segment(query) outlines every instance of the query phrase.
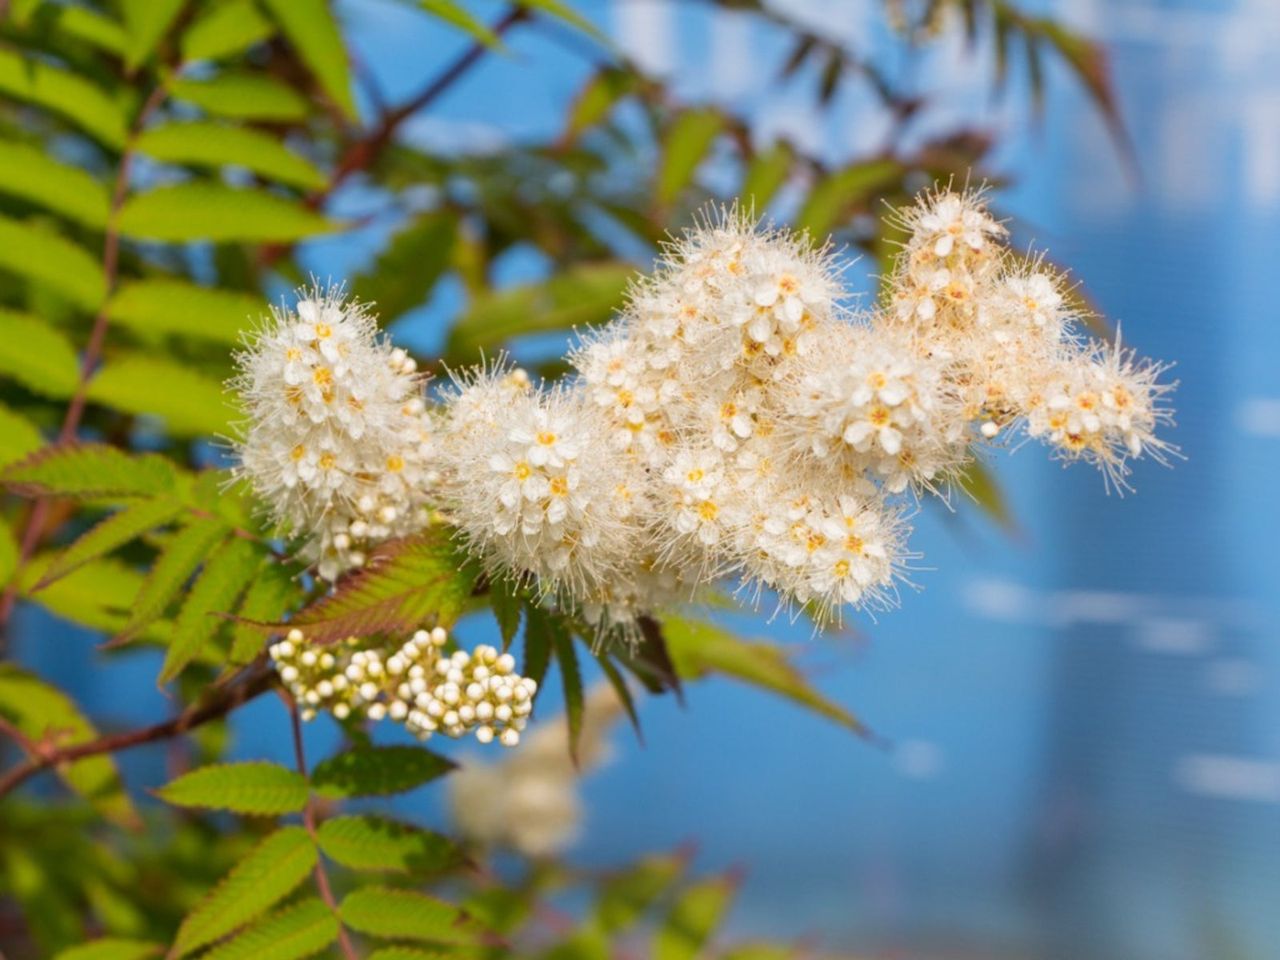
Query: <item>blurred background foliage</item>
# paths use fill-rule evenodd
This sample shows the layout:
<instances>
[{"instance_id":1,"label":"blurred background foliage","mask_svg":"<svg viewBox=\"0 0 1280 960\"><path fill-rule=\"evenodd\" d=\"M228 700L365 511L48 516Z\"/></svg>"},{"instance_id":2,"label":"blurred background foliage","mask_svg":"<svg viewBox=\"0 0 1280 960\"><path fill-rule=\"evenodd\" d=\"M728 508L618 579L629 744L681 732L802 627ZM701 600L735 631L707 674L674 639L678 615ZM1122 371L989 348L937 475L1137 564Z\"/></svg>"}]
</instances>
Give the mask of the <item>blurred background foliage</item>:
<instances>
[{"instance_id":1,"label":"blurred background foliage","mask_svg":"<svg viewBox=\"0 0 1280 960\"><path fill-rule=\"evenodd\" d=\"M163 954L287 959L384 941L380 960L522 951L557 957L629 956L634 949L675 960L702 954L733 894L733 876L689 877L681 856L658 856L602 877L538 859L500 879L450 839L360 813L330 820L342 798L411 789L450 771L448 763L404 763L404 783L356 780L348 792L313 793L302 771L225 768L178 805L228 813L175 812L122 788L111 754L145 743L169 742L174 776L220 757L226 713L272 689L261 633L244 621L274 622L322 597L226 476L222 438L237 418L223 391L232 351L269 303L308 281L307 242L376 227L378 248L348 286L389 324L432 301L447 280L465 293L422 368L435 373L608 319L621 303L629 276L708 203L740 203L887 263L896 247L881 214L934 181L995 182L986 165L993 134L964 122L923 140L912 134L934 105L883 63L928 46L946 22L994 44L993 96L1020 70L1030 117L1040 107L1046 59L1065 64L1108 120L1120 151L1127 149L1100 48L1055 21L1000 0L885 1L886 42L853 48L819 34L762 0L706 0L754 17L785 42L784 60L759 66L826 106L849 84L868 88L894 121L888 145L872 154L820 160L786 138L765 137L721 103L688 101L619 51L572 0L519 0L508 5L436 0L113 0L109 3L0 0L0 480L6 488L0 560L5 632L15 605L31 604L103 636L102 657L126 656L137 644L161 647L174 717L142 730L101 731L65 694L17 664L0 665L0 730L7 767L0 786L0 949L8 959L50 955L107 960ZM377 606L381 627L410 628L431 614L492 608L506 643L522 643L526 674L559 667L572 749L582 727L581 659L594 656L629 707L626 673L655 693L718 672L793 699L865 734L848 710L820 697L781 649L693 619L651 623L639 650L592 651L575 625L521 597L480 589L448 550L389 546L384 564L338 589L345 608L309 606L310 623L345 633ZM404 133L483 58L514 56L506 41L518 31L539 31L595 65L552 138L477 150L435 148ZM423 50L421 87L391 100L344 42L344 21L364 4L399 3L466 35L468 46L452 60ZM500 283L498 265L512 251L537 254L542 279ZM975 471L969 492L999 523L1012 524L992 478ZM793 948L752 943L716 951L739 960L790 956ZM319 849L337 879L320 901L306 884ZM66 791L10 792L55 767ZM449 597L412 590L444 570L454 576ZM373 763L380 751L353 725L350 748ZM561 361L524 350L543 377L562 375ZM304 817L269 832L260 813ZM410 591L393 592L388 567Z\"/></svg>"}]
</instances>

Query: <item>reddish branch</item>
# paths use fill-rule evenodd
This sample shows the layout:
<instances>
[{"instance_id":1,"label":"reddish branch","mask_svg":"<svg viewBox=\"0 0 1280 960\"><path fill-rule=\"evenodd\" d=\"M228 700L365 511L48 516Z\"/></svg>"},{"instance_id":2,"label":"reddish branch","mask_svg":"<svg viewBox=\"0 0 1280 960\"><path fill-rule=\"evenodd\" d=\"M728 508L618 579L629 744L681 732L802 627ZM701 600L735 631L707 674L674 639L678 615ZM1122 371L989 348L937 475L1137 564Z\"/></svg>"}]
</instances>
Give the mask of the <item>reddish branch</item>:
<instances>
[{"instance_id":1,"label":"reddish branch","mask_svg":"<svg viewBox=\"0 0 1280 960\"><path fill-rule=\"evenodd\" d=\"M340 947L347 960L359 960L359 956L339 915L339 908L321 857L317 856L314 872L315 883L321 899L338 921L338 938ZM287 694L282 694L288 705L290 714L295 758L298 772L309 781L299 714L296 703ZM314 844L319 848L315 814L315 797L309 794L303 813L303 823Z\"/></svg>"},{"instance_id":2,"label":"reddish branch","mask_svg":"<svg viewBox=\"0 0 1280 960\"><path fill-rule=\"evenodd\" d=\"M248 667L235 682L213 689L213 694L202 702L195 704L169 720L148 727L102 736L90 741L59 747L47 742L40 742L18 737L20 745L32 755L27 760L12 767L0 777L0 798L39 772L78 760L106 753L111 753L178 736L206 723L224 717L272 687L275 672L263 661Z\"/></svg>"}]
</instances>

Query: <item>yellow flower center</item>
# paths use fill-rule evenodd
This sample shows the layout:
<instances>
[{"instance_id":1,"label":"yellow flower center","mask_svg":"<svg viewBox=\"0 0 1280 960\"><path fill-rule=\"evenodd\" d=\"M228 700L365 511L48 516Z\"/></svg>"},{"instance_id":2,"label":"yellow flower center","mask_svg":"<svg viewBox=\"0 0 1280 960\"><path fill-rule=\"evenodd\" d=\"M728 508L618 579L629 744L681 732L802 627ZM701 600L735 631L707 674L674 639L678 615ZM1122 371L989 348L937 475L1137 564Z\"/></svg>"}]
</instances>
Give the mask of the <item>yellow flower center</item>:
<instances>
[{"instance_id":1,"label":"yellow flower center","mask_svg":"<svg viewBox=\"0 0 1280 960\"><path fill-rule=\"evenodd\" d=\"M305 445L299 444L292 448L290 455L292 460L296 462L302 459L306 453Z\"/></svg>"},{"instance_id":2,"label":"yellow flower center","mask_svg":"<svg viewBox=\"0 0 1280 960\"><path fill-rule=\"evenodd\" d=\"M405 466L403 458L398 455L393 454L387 457L386 464L388 471L395 473L400 472Z\"/></svg>"},{"instance_id":3,"label":"yellow flower center","mask_svg":"<svg viewBox=\"0 0 1280 960\"><path fill-rule=\"evenodd\" d=\"M320 322L315 325L315 332L317 339L328 339L332 334L332 328L326 323Z\"/></svg>"},{"instance_id":4,"label":"yellow flower center","mask_svg":"<svg viewBox=\"0 0 1280 960\"><path fill-rule=\"evenodd\" d=\"M833 569L836 577L839 578L844 578L849 574L850 568L849 561L842 559L836 562Z\"/></svg>"},{"instance_id":5,"label":"yellow flower center","mask_svg":"<svg viewBox=\"0 0 1280 960\"><path fill-rule=\"evenodd\" d=\"M567 480L563 477L558 476L551 479L549 485L550 491L553 496L562 497L568 494L569 490Z\"/></svg>"},{"instance_id":6,"label":"yellow flower center","mask_svg":"<svg viewBox=\"0 0 1280 960\"><path fill-rule=\"evenodd\" d=\"M700 504L698 508L698 515L705 521L710 522L715 520L718 514L718 505L712 501L708 500Z\"/></svg>"},{"instance_id":7,"label":"yellow flower center","mask_svg":"<svg viewBox=\"0 0 1280 960\"><path fill-rule=\"evenodd\" d=\"M883 427L888 424L890 416L889 410L882 406L877 406L870 411L869 415L869 419L872 424L877 427Z\"/></svg>"},{"instance_id":8,"label":"yellow flower center","mask_svg":"<svg viewBox=\"0 0 1280 960\"><path fill-rule=\"evenodd\" d=\"M544 446L551 446L556 442L557 438L553 432L547 431L542 431L537 434L536 439L537 443Z\"/></svg>"},{"instance_id":9,"label":"yellow flower center","mask_svg":"<svg viewBox=\"0 0 1280 960\"><path fill-rule=\"evenodd\" d=\"M691 483L696 483L701 481L705 475L703 470L698 468L694 468L687 473L687 480Z\"/></svg>"},{"instance_id":10,"label":"yellow flower center","mask_svg":"<svg viewBox=\"0 0 1280 960\"><path fill-rule=\"evenodd\" d=\"M332 453L327 452L319 458L318 464L321 468L327 470L332 469L336 463L336 459Z\"/></svg>"},{"instance_id":11,"label":"yellow flower center","mask_svg":"<svg viewBox=\"0 0 1280 960\"><path fill-rule=\"evenodd\" d=\"M525 461L520 461L515 464L513 472L517 480L523 481L529 478L532 472L530 467Z\"/></svg>"}]
</instances>

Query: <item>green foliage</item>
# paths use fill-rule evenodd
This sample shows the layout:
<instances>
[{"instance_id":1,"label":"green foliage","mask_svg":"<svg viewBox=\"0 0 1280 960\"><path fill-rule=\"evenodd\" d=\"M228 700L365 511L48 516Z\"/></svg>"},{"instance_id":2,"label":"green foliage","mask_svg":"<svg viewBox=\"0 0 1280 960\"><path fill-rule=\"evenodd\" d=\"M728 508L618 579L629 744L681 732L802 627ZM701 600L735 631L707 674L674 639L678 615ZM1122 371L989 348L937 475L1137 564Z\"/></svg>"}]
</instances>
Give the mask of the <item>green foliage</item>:
<instances>
[{"instance_id":1,"label":"green foliage","mask_svg":"<svg viewBox=\"0 0 1280 960\"><path fill-rule=\"evenodd\" d=\"M94 402L133 414L154 416L162 420L171 433L182 436L226 435L233 410L220 381L175 361L143 353L121 355L100 370L89 383L87 396ZM158 394L167 398L163 404L156 403Z\"/></svg>"},{"instance_id":2,"label":"green foliage","mask_svg":"<svg viewBox=\"0 0 1280 960\"><path fill-rule=\"evenodd\" d=\"M120 635L120 639L129 639L161 615L192 576L210 550L227 535L228 529L221 520L198 518L176 531L168 540L138 592L132 605L133 613Z\"/></svg>"},{"instance_id":3,"label":"green foliage","mask_svg":"<svg viewBox=\"0 0 1280 960\"><path fill-rule=\"evenodd\" d=\"M267 76L251 73L222 72L207 80L182 79L171 82L170 89L173 96L199 107L212 116L243 120L294 122L305 119L309 110L307 100L290 87Z\"/></svg>"},{"instance_id":4,"label":"green foliage","mask_svg":"<svg viewBox=\"0 0 1280 960\"><path fill-rule=\"evenodd\" d=\"M653 953L655 960L690 960L699 954L711 936L723 921L731 903L736 884L727 878L712 878L693 885L683 892L672 907L656 936Z\"/></svg>"},{"instance_id":5,"label":"green foliage","mask_svg":"<svg viewBox=\"0 0 1280 960\"><path fill-rule=\"evenodd\" d=\"M500 38L486 25L455 0L418 0L422 8L427 12L464 31L478 41L491 48L499 48L501 44Z\"/></svg>"},{"instance_id":6,"label":"green foliage","mask_svg":"<svg viewBox=\"0 0 1280 960\"><path fill-rule=\"evenodd\" d=\"M0 467L4 467L16 460L21 459L40 447L43 440L37 427L19 414L0 405Z\"/></svg>"},{"instance_id":7,"label":"green foliage","mask_svg":"<svg viewBox=\"0 0 1280 960\"><path fill-rule=\"evenodd\" d=\"M229 874L192 909L179 928L170 953L170 957L180 957L231 932L265 912L299 886L315 866L317 855L306 829L298 826L285 826L269 835L235 866Z\"/></svg>"},{"instance_id":8,"label":"green foliage","mask_svg":"<svg viewBox=\"0 0 1280 960\"><path fill-rule=\"evenodd\" d=\"M105 294L106 284L101 266L80 247L37 222L19 222L0 217L0 268L28 278L38 285L53 291L81 308L92 309L100 304Z\"/></svg>"},{"instance_id":9,"label":"green foliage","mask_svg":"<svg viewBox=\"0 0 1280 960\"><path fill-rule=\"evenodd\" d=\"M443 944L468 945L478 943L482 931L463 910L449 903L414 891L376 887L365 887L352 891L342 902L340 912L342 922L357 931L376 937L391 939L405 939Z\"/></svg>"},{"instance_id":10,"label":"green foliage","mask_svg":"<svg viewBox=\"0 0 1280 960\"><path fill-rule=\"evenodd\" d=\"M455 845L443 835L381 817L369 816L342 816L325 821L318 830L317 838L321 851L332 860L351 869L403 873L437 873L461 864L465 859Z\"/></svg>"},{"instance_id":11,"label":"green foliage","mask_svg":"<svg viewBox=\"0 0 1280 960\"><path fill-rule=\"evenodd\" d=\"M705 158L713 143L726 126L726 120L720 112L712 109L689 110L679 115L666 135L662 162L658 172L657 199L661 204L669 204L689 185L697 168Z\"/></svg>"},{"instance_id":12,"label":"green foliage","mask_svg":"<svg viewBox=\"0 0 1280 960\"><path fill-rule=\"evenodd\" d=\"M48 447L4 469L0 474L0 483L12 491L27 496L65 496L86 499L118 499L172 493L176 487L177 473L169 460L155 455L134 456L104 444L69 444Z\"/></svg>"},{"instance_id":13,"label":"green foliage","mask_svg":"<svg viewBox=\"0 0 1280 960\"><path fill-rule=\"evenodd\" d=\"M119 228L125 235L139 239L179 242L202 240L217 242L283 242L301 239L334 230L337 225L297 203L265 191L231 187L219 184L193 182L158 188L135 196L124 205L119 215Z\"/></svg>"},{"instance_id":14,"label":"green foliage","mask_svg":"<svg viewBox=\"0 0 1280 960\"><path fill-rule=\"evenodd\" d=\"M202 955L202 960L300 960L323 950L337 939L339 924L332 911L320 899L308 898L266 917Z\"/></svg>"},{"instance_id":15,"label":"green foliage","mask_svg":"<svg viewBox=\"0 0 1280 960\"><path fill-rule=\"evenodd\" d=\"M8 376L35 392L54 398L63 398L71 396L77 385L79 370L75 351L63 333L34 317L0 309L0 375Z\"/></svg>"},{"instance_id":16,"label":"green foliage","mask_svg":"<svg viewBox=\"0 0 1280 960\"><path fill-rule=\"evenodd\" d=\"M351 80L346 52L338 26L326 0L262 0L264 6L279 24L284 35L297 51L302 60L316 77L329 99L349 118L354 118L356 111L351 89Z\"/></svg>"},{"instance_id":17,"label":"green foliage","mask_svg":"<svg viewBox=\"0 0 1280 960\"><path fill-rule=\"evenodd\" d=\"M184 601L174 626L173 634L158 681L161 685L173 679L195 658L217 627L218 621L213 619L219 612L234 609L236 601L248 585L257 568L256 562L261 554L256 545L245 539L233 537L224 542L207 560Z\"/></svg>"},{"instance_id":18,"label":"green foliage","mask_svg":"<svg viewBox=\"0 0 1280 960\"><path fill-rule=\"evenodd\" d=\"M245 331L252 329L253 319L266 313L261 298L233 291L204 287L181 280L157 278L127 283L116 292L108 307L108 314L112 322L143 335L172 335L230 345L240 344Z\"/></svg>"},{"instance_id":19,"label":"green foliage","mask_svg":"<svg viewBox=\"0 0 1280 960\"><path fill-rule=\"evenodd\" d=\"M166 802L180 806L222 810L257 816L267 816L301 811L306 804L308 793L307 782L300 774L271 763L253 761L206 766L192 771L172 781L156 792Z\"/></svg>"},{"instance_id":20,"label":"green foliage","mask_svg":"<svg viewBox=\"0 0 1280 960\"><path fill-rule=\"evenodd\" d=\"M335 798L387 795L409 791L449 773L456 766L445 758L421 748L406 746L360 746L328 758L316 765L311 778L313 789L321 796Z\"/></svg>"},{"instance_id":21,"label":"green foliage","mask_svg":"<svg viewBox=\"0 0 1280 960\"><path fill-rule=\"evenodd\" d=\"M684 871L684 862L678 857L666 855L645 858L630 868L608 878L602 883L600 895L595 910L595 920L606 933L613 934L631 927L659 898L663 896L678 882Z\"/></svg>"},{"instance_id":22,"label":"green foliage","mask_svg":"<svg viewBox=\"0 0 1280 960\"><path fill-rule=\"evenodd\" d=\"M578 745L582 730L584 699L582 679L572 636L566 632L553 635L553 641L555 657L559 666L564 690L565 707L569 736L569 750L576 764L578 758Z\"/></svg>"},{"instance_id":23,"label":"green foliage","mask_svg":"<svg viewBox=\"0 0 1280 960\"><path fill-rule=\"evenodd\" d=\"M310 639L321 642L381 632L407 634L422 626L449 625L463 612L477 577L473 566L443 528L432 528L417 536L389 543L372 554L366 568L343 580L337 589L291 619L289 624L302 629Z\"/></svg>"},{"instance_id":24,"label":"green foliage","mask_svg":"<svg viewBox=\"0 0 1280 960\"><path fill-rule=\"evenodd\" d=\"M86 564L103 556L155 528L172 520L185 510L184 505L175 500L161 497L134 502L111 514L84 533L50 563L35 588L39 590Z\"/></svg>"},{"instance_id":25,"label":"green foliage","mask_svg":"<svg viewBox=\"0 0 1280 960\"><path fill-rule=\"evenodd\" d=\"M118 101L109 96L93 83L65 69L43 61L25 57L8 50L0 50L0 93L45 109L66 119L106 146L119 149L125 139L125 114Z\"/></svg>"},{"instance_id":26,"label":"green foliage","mask_svg":"<svg viewBox=\"0 0 1280 960\"><path fill-rule=\"evenodd\" d=\"M161 953L163 949L160 945L141 941L113 938L104 938L62 951L53 960L146 960Z\"/></svg>"},{"instance_id":27,"label":"green foliage","mask_svg":"<svg viewBox=\"0 0 1280 960\"><path fill-rule=\"evenodd\" d=\"M107 190L97 179L79 168L58 162L35 148L21 143L0 141L0 168L6 172L0 180L0 191L22 198L86 226L100 228L105 225L109 207Z\"/></svg>"},{"instance_id":28,"label":"green foliage","mask_svg":"<svg viewBox=\"0 0 1280 960\"><path fill-rule=\"evenodd\" d=\"M283 184L314 190L323 188L327 179L315 166L268 135L251 129L218 122L188 121L151 127L136 140L137 151L162 161L191 166L217 169L228 165L241 167Z\"/></svg>"},{"instance_id":29,"label":"green foliage","mask_svg":"<svg viewBox=\"0 0 1280 960\"><path fill-rule=\"evenodd\" d=\"M215 60L236 55L273 35L275 31L274 25L260 12L254 0L229 0L213 6L195 20L180 39L183 61Z\"/></svg>"}]
</instances>

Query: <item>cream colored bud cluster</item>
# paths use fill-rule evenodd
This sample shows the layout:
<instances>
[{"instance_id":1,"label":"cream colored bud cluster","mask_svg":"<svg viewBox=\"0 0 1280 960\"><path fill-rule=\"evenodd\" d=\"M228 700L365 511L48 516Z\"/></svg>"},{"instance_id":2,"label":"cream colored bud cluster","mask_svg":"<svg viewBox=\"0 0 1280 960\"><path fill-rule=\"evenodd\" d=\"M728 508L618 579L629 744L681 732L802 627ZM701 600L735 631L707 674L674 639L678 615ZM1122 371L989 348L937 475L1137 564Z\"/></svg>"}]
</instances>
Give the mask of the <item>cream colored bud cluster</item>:
<instances>
[{"instance_id":1,"label":"cream colored bud cluster","mask_svg":"<svg viewBox=\"0 0 1280 960\"><path fill-rule=\"evenodd\" d=\"M322 709L340 720L359 715L378 722L386 717L401 724L423 741L438 732L457 739L471 732L482 744L497 740L506 747L518 744L532 709L537 683L516 673L514 657L484 644L471 651L444 652L449 634L439 626L431 631L421 630L389 654L352 637L339 644L327 646L310 643L300 629L291 630L285 639L271 645L270 654L279 674L300 707L302 718L310 721Z\"/></svg>"},{"instance_id":2,"label":"cream colored bud cluster","mask_svg":"<svg viewBox=\"0 0 1280 960\"><path fill-rule=\"evenodd\" d=\"M307 290L293 310L277 309L237 357L240 374L233 382L249 415L237 444L239 476L246 477L284 531L301 538L300 557L314 564L321 577L332 580L348 569L362 566L372 545L420 529L427 520L426 506L434 481L434 430L415 361L404 351L378 338L375 320L363 305L346 301L340 290Z\"/></svg>"}]
</instances>

